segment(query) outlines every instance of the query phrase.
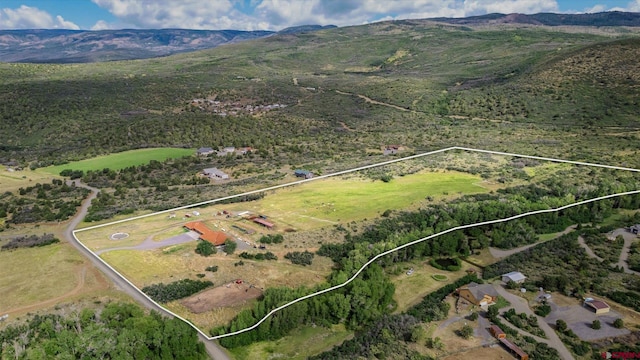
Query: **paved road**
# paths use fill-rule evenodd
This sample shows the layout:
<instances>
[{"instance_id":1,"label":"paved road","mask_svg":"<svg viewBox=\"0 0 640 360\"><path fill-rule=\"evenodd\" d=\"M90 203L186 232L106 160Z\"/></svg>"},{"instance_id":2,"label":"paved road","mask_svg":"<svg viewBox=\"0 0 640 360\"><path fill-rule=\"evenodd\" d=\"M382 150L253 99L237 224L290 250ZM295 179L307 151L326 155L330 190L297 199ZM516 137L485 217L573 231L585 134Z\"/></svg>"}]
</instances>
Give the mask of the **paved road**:
<instances>
[{"instance_id":1,"label":"paved road","mask_svg":"<svg viewBox=\"0 0 640 360\"><path fill-rule=\"evenodd\" d=\"M101 271L115 284L117 288L125 292L139 303L147 308L169 316L165 309L157 305L141 294L138 289L127 282L120 276L110 268L95 255L80 244L73 235L73 231L84 218L90 205L92 200L96 197L99 191L98 189L85 185L76 180L75 182L76 186L83 187L91 190L91 193L83 203L80 210L70 222L64 232L64 236L70 244L72 244L77 250L88 258L93 264L97 268ZM215 343L206 339L202 334L198 335L203 342L210 357L216 360L231 360L229 356Z\"/></svg>"},{"instance_id":2,"label":"paved road","mask_svg":"<svg viewBox=\"0 0 640 360\"><path fill-rule=\"evenodd\" d=\"M178 235L165 239L161 241L154 241L152 236L148 237L140 244L135 246L119 247L109 248L96 251L95 252L96 255L100 255L107 252L119 250L149 250L181 244L192 242L196 241L200 235L194 232L188 232L183 234Z\"/></svg>"},{"instance_id":3,"label":"paved road","mask_svg":"<svg viewBox=\"0 0 640 360\"><path fill-rule=\"evenodd\" d=\"M574 360L574 358L570 352L562 342L556 333L544 319L534 314L532 310L529 308L527 300L512 294L507 291L499 284L494 284L494 288L497 290L498 294L511 303L511 305L503 310L507 310L512 308L519 313L525 313L528 315L535 315L538 319L539 326L544 332L548 339L544 339L540 338L516 328L514 325L512 327L522 333L531 336L539 342L544 342L549 346L555 348L559 353L561 358L565 360ZM505 320L505 324L509 322Z\"/></svg>"}]
</instances>

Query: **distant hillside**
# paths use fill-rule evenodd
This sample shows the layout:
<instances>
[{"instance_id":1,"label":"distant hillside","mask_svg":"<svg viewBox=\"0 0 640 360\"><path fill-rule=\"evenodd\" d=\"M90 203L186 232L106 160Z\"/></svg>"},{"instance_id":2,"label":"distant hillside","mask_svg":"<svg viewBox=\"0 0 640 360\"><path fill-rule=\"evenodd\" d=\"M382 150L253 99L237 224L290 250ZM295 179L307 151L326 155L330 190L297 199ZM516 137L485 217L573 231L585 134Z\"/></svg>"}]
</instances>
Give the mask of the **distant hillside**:
<instances>
[{"instance_id":1,"label":"distant hillside","mask_svg":"<svg viewBox=\"0 0 640 360\"><path fill-rule=\"evenodd\" d=\"M519 14L491 14L461 18L433 18L429 20L453 24L466 25L497 24L503 24L507 23L516 24L525 24L555 26L617 26L640 27L640 13L620 12L614 11L589 14L570 14L540 13L531 15Z\"/></svg>"},{"instance_id":2,"label":"distant hillside","mask_svg":"<svg viewBox=\"0 0 640 360\"><path fill-rule=\"evenodd\" d=\"M56 30L6 30L0 31L0 62L67 63L75 63L135 59L149 58L169 55L177 53L211 48L224 44L268 36L274 33L269 31L247 31L225 30L220 31L204 30L165 29L157 30L116 30L94 31Z\"/></svg>"}]
</instances>

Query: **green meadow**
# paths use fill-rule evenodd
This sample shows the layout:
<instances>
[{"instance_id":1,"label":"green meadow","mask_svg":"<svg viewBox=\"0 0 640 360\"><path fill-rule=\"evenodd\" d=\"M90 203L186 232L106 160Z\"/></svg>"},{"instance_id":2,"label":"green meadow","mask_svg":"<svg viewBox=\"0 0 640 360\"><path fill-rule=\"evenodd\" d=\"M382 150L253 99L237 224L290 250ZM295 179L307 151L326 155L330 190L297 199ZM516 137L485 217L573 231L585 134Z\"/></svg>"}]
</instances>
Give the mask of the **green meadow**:
<instances>
[{"instance_id":1,"label":"green meadow","mask_svg":"<svg viewBox=\"0 0 640 360\"><path fill-rule=\"evenodd\" d=\"M66 169L87 171L92 170L101 170L107 168L114 170L120 170L132 166L136 166L146 164L153 160L159 161L163 161L170 158L178 158L194 154L195 150L191 149L177 148L149 148L145 149L141 149L126 151L68 163L66 164L46 167L38 170L57 175L62 171Z\"/></svg>"},{"instance_id":2,"label":"green meadow","mask_svg":"<svg viewBox=\"0 0 640 360\"><path fill-rule=\"evenodd\" d=\"M480 185L481 177L470 174L452 171L424 172L393 178L390 182L353 177L348 178L334 177L277 190L268 194L261 200L249 203L240 203L230 207L263 213L275 219L277 223L295 227L301 230L324 226L330 223L345 222L380 216L384 211L404 209L424 201L428 197L434 201L464 194L482 193L490 190Z\"/></svg>"}]
</instances>

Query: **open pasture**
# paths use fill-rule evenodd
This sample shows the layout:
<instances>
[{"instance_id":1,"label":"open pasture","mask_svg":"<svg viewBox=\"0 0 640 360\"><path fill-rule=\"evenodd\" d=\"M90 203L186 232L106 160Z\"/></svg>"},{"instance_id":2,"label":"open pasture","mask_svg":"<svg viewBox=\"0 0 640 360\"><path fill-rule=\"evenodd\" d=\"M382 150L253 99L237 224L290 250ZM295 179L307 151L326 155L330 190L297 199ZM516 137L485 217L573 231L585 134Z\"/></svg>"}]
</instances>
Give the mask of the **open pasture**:
<instances>
[{"instance_id":1,"label":"open pasture","mask_svg":"<svg viewBox=\"0 0 640 360\"><path fill-rule=\"evenodd\" d=\"M225 205L229 209L247 210L268 215L277 224L299 230L304 230L380 216L387 209L395 210L407 208L424 201L427 196L435 200L457 195L487 192L486 188L482 186L480 177L465 173L452 171L423 171L413 174L394 178L387 182L354 176L344 177L334 177L285 188L270 192L261 200L245 203Z\"/></svg>"},{"instance_id":2,"label":"open pasture","mask_svg":"<svg viewBox=\"0 0 640 360\"><path fill-rule=\"evenodd\" d=\"M191 149L177 148L147 148L127 151L105 155L83 160L71 162L66 164L46 167L37 171L57 175L62 171L66 169L87 171L92 170L101 170L107 168L113 170L120 170L132 166L136 166L146 164L153 160L158 161L163 161L170 158L179 158L185 156L193 155L195 150Z\"/></svg>"}]
</instances>

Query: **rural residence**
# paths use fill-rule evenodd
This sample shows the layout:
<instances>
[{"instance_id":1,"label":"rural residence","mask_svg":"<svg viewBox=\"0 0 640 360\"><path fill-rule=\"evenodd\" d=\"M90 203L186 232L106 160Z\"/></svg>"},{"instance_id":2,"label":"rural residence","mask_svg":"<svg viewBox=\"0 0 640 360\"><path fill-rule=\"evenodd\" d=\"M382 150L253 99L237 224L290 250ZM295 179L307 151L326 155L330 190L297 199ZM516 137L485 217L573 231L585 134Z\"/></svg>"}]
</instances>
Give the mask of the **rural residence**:
<instances>
[{"instance_id":1,"label":"rural residence","mask_svg":"<svg viewBox=\"0 0 640 360\"><path fill-rule=\"evenodd\" d=\"M229 175L220 170L216 168L208 168L203 170L203 174L208 177L214 179L226 180L230 178Z\"/></svg>"},{"instance_id":2,"label":"rural residence","mask_svg":"<svg viewBox=\"0 0 640 360\"><path fill-rule=\"evenodd\" d=\"M465 286L460 288L456 290L457 294L462 298L466 300L475 305L481 306L494 304L497 299L498 294L491 284L478 284L473 282Z\"/></svg>"},{"instance_id":3,"label":"rural residence","mask_svg":"<svg viewBox=\"0 0 640 360\"><path fill-rule=\"evenodd\" d=\"M203 223L199 221L195 221L193 222L187 222L183 227L191 231L194 231L199 234L199 239L210 242L215 246L219 246L223 245L225 241L229 238L225 233L218 231L214 231L210 229Z\"/></svg>"},{"instance_id":4,"label":"rural residence","mask_svg":"<svg viewBox=\"0 0 640 360\"><path fill-rule=\"evenodd\" d=\"M214 149L213 149L209 147L202 147L198 149L196 153L199 156L206 156L210 154L214 153Z\"/></svg>"}]
</instances>

